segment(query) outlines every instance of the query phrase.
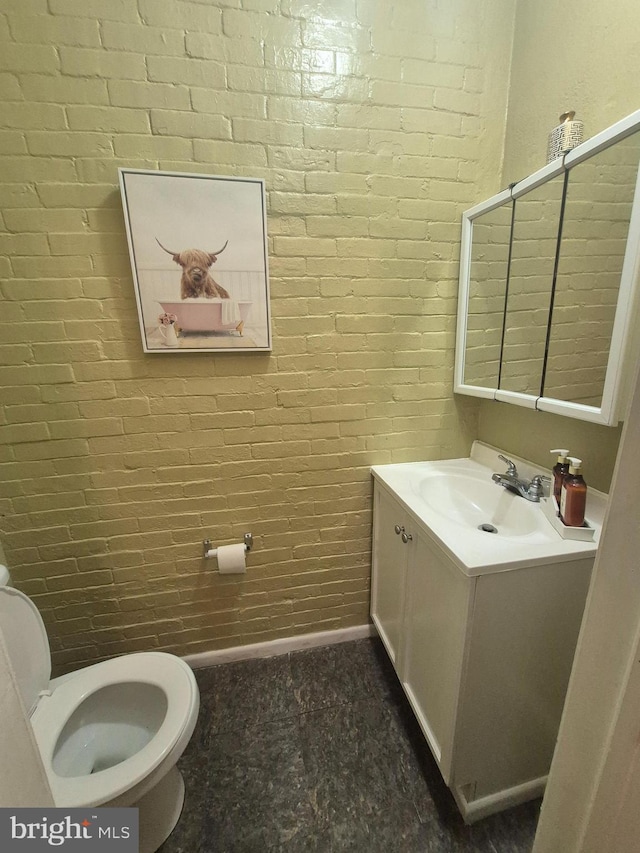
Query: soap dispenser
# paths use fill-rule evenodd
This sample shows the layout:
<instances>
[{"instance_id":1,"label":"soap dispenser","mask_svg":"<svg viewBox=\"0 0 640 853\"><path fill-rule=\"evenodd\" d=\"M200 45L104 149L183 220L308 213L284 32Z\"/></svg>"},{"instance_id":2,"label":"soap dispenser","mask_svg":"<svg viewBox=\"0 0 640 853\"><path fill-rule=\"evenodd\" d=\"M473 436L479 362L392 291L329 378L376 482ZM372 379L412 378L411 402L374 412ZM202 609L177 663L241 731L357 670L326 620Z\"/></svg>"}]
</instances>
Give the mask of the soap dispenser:
<instances>
[{"instance_id":1,"label":"soap dispenser","mask_svg":"<svg viewBox=\"0 0 640 853\"><path fill-rule=\"evenodd\" d=\"M553 469L553 494L559 506L560 505L562 484L567 473L569 472L568 449L556 449L549 452L557 455L557 461Z\"/></svg>"},{"instance_id":2,"label":"soap dispenser","mask_svg":"<svg viewBox=\"0 0 640 853\"><path fill-rule=\"evenodd\" d=\"M581 472L582 460L572 457L568 457L569 463L569 471L562 484L560 508L561 521L567 526L578 527L583 526L586 506L587 486Z\"/></svg>"}]
</instances>

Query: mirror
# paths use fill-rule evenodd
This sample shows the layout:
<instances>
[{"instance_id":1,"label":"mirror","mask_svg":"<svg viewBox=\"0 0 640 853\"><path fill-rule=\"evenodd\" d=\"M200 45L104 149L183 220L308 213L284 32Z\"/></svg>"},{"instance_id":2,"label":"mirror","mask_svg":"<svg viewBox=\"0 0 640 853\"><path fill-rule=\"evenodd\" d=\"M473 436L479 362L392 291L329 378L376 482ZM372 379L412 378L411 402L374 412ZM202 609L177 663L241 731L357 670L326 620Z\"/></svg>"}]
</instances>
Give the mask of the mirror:
<instances>
[{"instance_id":1,"label":"mirror","mask_svg":"<svg viewBox=\"0 0 640 853\"><path fill-rule=\"evenodd\" d=\"M577 165L569 171L546 372L543 395L594 407L601 407L630 221L640 154L640 132L636 132Z\"/></svg>"},{"instance_id":2,"label":"mirror","mask_svg":"<svg viewBox=\"0 0 640 853\"><path fill-rule=\"evenodd\" d=\"M481 214L473 221L469 278L469 285L464 381L478 387L494 388L499 386L503 324L505 305L505 286L508 272L511 224L513 204L510 197L506 202Z\"/></svg>"},{"instance_id":3,"label":"mirror","mask_svg":"<svg viewBox=\"0 0 640 853\"><path fill-rule=\"evenodd\" d=\"M499 388L508 391L537 396L541 393L541 386L546 348L547 329L552 293L564 179L563 175L559 175L515 199L511 257L505 313L503 354Z\"/></svg>"},{"instance_id":4,"label":"mirror","mask_svg":"<svg viewBox=\"0 0 640 853\"><path fill-rule=\"evenodd\" d=\"M604 424L616 424L622 414L625 355L640 336L632 334L640 239L640 208L638 178L640 155L640 110L503 192L463 214L455 383L455 392L500 400Z\"/></svg>"}]
</instances>

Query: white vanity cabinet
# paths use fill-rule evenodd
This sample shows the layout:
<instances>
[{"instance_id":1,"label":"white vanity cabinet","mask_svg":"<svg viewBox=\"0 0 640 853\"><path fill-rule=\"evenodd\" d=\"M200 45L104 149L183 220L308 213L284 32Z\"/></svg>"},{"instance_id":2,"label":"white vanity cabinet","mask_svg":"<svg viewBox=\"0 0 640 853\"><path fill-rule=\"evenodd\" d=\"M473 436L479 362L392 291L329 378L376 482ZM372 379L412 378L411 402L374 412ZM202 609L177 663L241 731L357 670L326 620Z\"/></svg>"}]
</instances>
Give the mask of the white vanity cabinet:
<instances>
[{"instance_id":1,"label":"white vanity cabinet","mask_svg":"<svg viewBox=\"0 0 640 853\"><path fill-rule=\"evenodd\" d=\"M466 820L471 821L542 793L551 761L593 563L593 556L537 565L489 571L470 577L427 528L382 482L374 480L374 513L371 615L435 759Z\"/></svg>"}]
</instances>

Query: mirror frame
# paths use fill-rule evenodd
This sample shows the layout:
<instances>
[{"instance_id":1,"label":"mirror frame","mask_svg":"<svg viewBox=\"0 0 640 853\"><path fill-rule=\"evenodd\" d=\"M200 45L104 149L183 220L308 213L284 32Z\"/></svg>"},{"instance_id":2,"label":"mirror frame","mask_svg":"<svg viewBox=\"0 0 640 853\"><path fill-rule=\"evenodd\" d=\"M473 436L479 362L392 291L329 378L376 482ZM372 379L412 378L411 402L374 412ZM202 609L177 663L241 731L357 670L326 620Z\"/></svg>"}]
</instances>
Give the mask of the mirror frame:
<instances>
[{"instance_id":1,"label":"mirror frame","mask_svg":"<svg viewBox=\"0 0 640 853\"><path fill-rule=\"evenodd\" d=\"M637 175L605 378L600 406L596 407L540 395L527 394L465 384L464 377L473 230L473 221L483 214L520 197L561 174L565 175L562 209L566 195L567 177L573 167L630 135L640 130L640 109L580 145L562 157L545 166L528 177L464 212L462 218L461 248L454 381L454 392L508 403L606 425L614 426L625 416L627 386L640 351L640 334L631 334L638 301L638 283L640 271L640 161ZM558 223L558 239L556 247L556 267L562 232L562 211ZM505 283L505 313L503 319L503 341L509 275L508 271ZM548 330L552 321L552 313L550 309L548 320Z\"/></svg>"},{"instance_id":2,"label":"mirror frame","mask_svg":"<svg viewBox=\"0 0 640 853\"><path fill-rule=\"evenodd\" d=\"M472 233L473 221L483 214L488 213L511 201L511 190L507 189L470 209L463 214L460 270L459 301L459 306L464 303L465 309L463 314L458 310L456 342L456 355L454 391L460 393L467 393L473 396L494 399L496 388L464 384L465 350L463 345L460 359L460 340L465 341L468 323L468 302L470 294L470 277L472 258Z\"/></svg>"}]
</instances>

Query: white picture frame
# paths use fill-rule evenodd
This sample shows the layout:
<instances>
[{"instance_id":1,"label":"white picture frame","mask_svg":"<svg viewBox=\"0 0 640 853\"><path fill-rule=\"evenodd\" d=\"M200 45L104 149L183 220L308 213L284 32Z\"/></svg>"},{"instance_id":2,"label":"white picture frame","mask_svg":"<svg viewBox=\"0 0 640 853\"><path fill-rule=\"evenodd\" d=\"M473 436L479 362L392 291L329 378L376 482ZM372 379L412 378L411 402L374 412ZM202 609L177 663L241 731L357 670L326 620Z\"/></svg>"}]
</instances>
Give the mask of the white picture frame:
<instances>
[{"instance_id":1,"label":"white picture frame","mask_svg":"<svg viewBox=\"0 0 640 853\"><path fill-rule=\"evenodd\" d=\"M119 168L119 179L143 349L147 353L220 352L255 352L272 350L271 333L266 218L265 185L263 179Z\"/></svg>"}]
</instances>

